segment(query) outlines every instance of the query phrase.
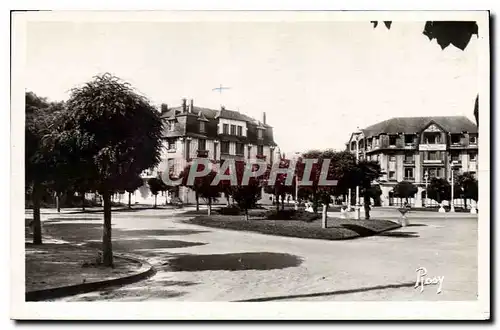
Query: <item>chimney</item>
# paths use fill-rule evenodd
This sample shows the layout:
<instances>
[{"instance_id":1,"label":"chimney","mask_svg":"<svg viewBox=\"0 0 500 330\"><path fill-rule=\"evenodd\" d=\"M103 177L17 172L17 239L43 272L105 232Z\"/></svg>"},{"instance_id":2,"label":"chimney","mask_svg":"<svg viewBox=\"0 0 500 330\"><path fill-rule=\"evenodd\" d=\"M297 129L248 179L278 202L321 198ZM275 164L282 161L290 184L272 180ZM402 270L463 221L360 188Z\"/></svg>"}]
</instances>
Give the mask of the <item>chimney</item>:
<instances>
[{"instance_id":1,"label":"chimney","mask_svg":"<svg viewBox=\"0 0 500 330\"><path fill-rule=\"evenodd\" d=\"M262 114L262 121L265 126L266 123L266 114L264 111Z\"/></svg>"},{"instance_id":2,"label":"chimney","mask_svg":"<svg viewBox=\"0 0 500 330\"><path fill-rule=\"evenodd\" d=\"M225 106L223 105L221 105L221 110L225 110Z\"/></svg>"},{"instance_id":3,"label":"chimney","mask_svg":"<svg viewBox=\"0 0 500 330\"><path fill-rule=\"evenodd\" d=\"M185 113L187 110L186 100L184 97L182 100L182 113Z\"/></svg>"},{"instance_id":4,"label":"chimney","mask_svg":"<svg viewBox=\"0 0 500 330\"><path fill-rule=\"evenodd\" d=\"M193 99L190 99L190 102L188 110L189 113L193 113Z\"/></svg>"},{"instance_id":5,"label":"chimney","mask_svg":"<svg viewBox=\"0 0 500 330\"><path fill-rule=\"evenodd\" d=\"M163 114L167 112L168 112L169 108L168 110L168 105L164 103L162 103L161 106L161 113Z\"/></svg>"}]
</instances>

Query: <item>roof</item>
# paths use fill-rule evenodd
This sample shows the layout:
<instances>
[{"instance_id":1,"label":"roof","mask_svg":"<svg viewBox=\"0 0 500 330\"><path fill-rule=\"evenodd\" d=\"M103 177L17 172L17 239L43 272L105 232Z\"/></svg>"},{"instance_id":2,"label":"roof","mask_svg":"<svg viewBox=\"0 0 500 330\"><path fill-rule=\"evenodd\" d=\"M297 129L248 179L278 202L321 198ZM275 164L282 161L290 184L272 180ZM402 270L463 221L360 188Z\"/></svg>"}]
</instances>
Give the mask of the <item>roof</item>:
<instances>
[{"instance_id":1,"label":"roof","mask_svg":"<svg viewBox=\"0 0 500 330\"><path fill-rule=\"evenodd\" d=\"M258 125L260 124L266 127L272 127L266 124L265 125L253 118L241 113L237 111L225 109L217 110L206 108L194 106L192 113L198 115L201 111L205 117L210 120L220 118L242 121L253 124ZM161 115L162 118L174 118L174 111L182 112L182 106L172 107L166 112Z\"/></svg>"},{"instance_id":2,"label":"roof","mask_svg":"<svg viewBox=\"0 0 500 330\"><path fill-rule=\"evenodd\" d=\"M408 134L421 132L429 125L433 122L449 133L461 133L465 131L472 133L477 133L478 131L477 127L471 120L464 116L430 116L428 117L398 117L389 119L370 126L361 130L365 137L375 136L382 133L389 134L408 133Z\"/></svg>"}]
</instances>

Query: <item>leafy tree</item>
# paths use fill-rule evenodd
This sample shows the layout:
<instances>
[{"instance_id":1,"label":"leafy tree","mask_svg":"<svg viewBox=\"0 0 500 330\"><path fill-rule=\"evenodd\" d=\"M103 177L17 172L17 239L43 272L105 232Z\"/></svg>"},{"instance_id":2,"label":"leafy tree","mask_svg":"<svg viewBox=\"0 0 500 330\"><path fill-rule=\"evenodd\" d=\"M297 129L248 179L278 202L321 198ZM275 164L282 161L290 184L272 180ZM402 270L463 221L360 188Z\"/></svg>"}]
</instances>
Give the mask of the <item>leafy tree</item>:
<instances>
[{"instance_id":1,"label":"leafy tree","mask_svg":"<svg viewBox=\"0 0 500 330\"><path fill-rule=\"evenodd\" d=\"M212 167L207 175L195 178L192 183L188 182L189 174L190 173L192 164L188 164L181 173L180 176L182 179L182 185L188 187L195 192L196 210L199 211L199 198L201 197L206 201L208 210L208 215L212 214L211 213L211 208L212 204L220 195L221 189L221 185L211 185L217 173ZM197 172L203 172L205 164L201 163L197 163ZM207 165L211 166L210 164Z\"/></svg>"},{"instance_id":2,"label":"leafy tree","mask_svg":"<svg viewBox=\"0 0 500 330\"><path fill-rule=\"evenodd\" d=\"M287 173L276 173L276 179L273 183L269 181L269 177L272 170L270 166L265 176L267 177L267 183L264 187L264 191L269 194L274 194L276 202L276 208L278 212L279 210L280 198L282 211L284 208L286 194L291 194L295 192L295 174L289 173L293 176L291 185L287 185L286 181L289 174ZM290 160L282 158L279 162L279 168L284 169L289 168L291 164Z\"/></svg>"},{"instance_id":3,"label":"leafy tree","mask_svg":"<svg viewBox=\"0 0 500 330\"><path fill-rule=\"evenodd\" d=\"M435 177L430 180L427 190L427 197L436 201L440 204L445 200L449 200L451 197L451 187L447 180L442 178L435 178Z\"/></svg>"},{"instance_id":4,"label":"leafy tree","mask_svg":"<svg viewBox=\"0 0 500 330\"><path fill-rule=\"evenodd\" d=\"M464 50L470 42L472 35L478 35L478 29L477 22L465 21L427 21L422 32L426 36L431 40L435 39L443 50L451 44L460 49ZM392 22L390 21L384 21L385 28L390 29ZM371 21L375 29L377 26L379 21Z\"/></svg>"},{"instance_id":5,"label":"leafy tree","mask_svg":"<svg viewBox=\"0 0 500 330\"><path fill-rule=\"evenodd\" d=\"M167 186L162 180L163 179L159 178L153 177L148 180L148 182L147 182L151 192L154 196L155 200L154 204L154 208L158 207L157 206L157 196L159 192L166 191L168 187ZM129 208L130 206L130 194L129 196ZM138 184L138 181L136 181L136 184Z\"/></svg>"},{"instance_id":6,"label":"leafy tree","mask_svg":"<svg viewBox=\"0 0 500 330\"><path fill-rule=\"evenodd\" d=\"M243 184L243 175L247 165L241 161L235 161L236 180L238 184L232 185L226 180L221 183L227 186L230 194L236 202L240 209L244 211L245 220L249 220L248 210L256 205L261 196L261 191L265 182L266 174L259 176L251 176L247 184ZM251 170L256 171L255 167Z\"/></svg>"},{"instance_id":7,"label":"leafy tree","mask_svg":"<svg viewBox=\"0 0 500 330\"><path fill-rule=\"evenodd\" d=\"M368 219L370 218L369 209L370 211L370 202L372 183L378 179L384 173L381 171L380 164L376 161L361 160L363 161L359 161L352 173L350 174L350 178L355 185L359 185L364 193L363 200L364 200L365 218Z\"/></svg>"},{"instance_id":8,"label":"leafy tree","mask_svg":"<svg viewBox=\"0 0 500 330\"><path fill-rule=\"evenodd\" d=\"M380 185L376 184L374 185L373 185L368 189L366 193L363 190L363 196L368 196L374 200L374 206L381 206L381 200L380 196L382 195L382 189L381 191Z\"/></svg>"},{"instance_id":9,"label":"leafy tree","mask_svg":"<svg viewBox=\"0 0 500 330\"><path fill-rule=\"evenodd\" d=\"M132 180L125 182L125 186L124 187L125 191L127 191L128 195L128 207L130 210L131 206L131 194L136 190L142 186L143 186L144 182L142 178L139 176L134 177L136 178L132 178Z\"/></svg>"},{"instance_id":10,"label":"leafy tree","mask_svg":"<svg viewBox=\"0 0 500 330\"><path fill-rule=\"evenodd\" d=\"M402 181L397 183L395 187L393 188L394 196L400 198L404 198L408 203L408 198L413 197L417 194L418 190L418 187L412 183L407 181Z\"/></svg>"},{"instance_id":11,"label":"leafy tree","mask_svg":"<svg viewBox=\"0 0 500 330\"><path fill-rule=\"evenodd\" d=\"M64 108L63 103L51 103L31 92L25 93L25 111L26 115L25 130L25 178L26 192L31 196L33 207L33 244L42 244L40 213L41 199L48 189L58 187L62 190L62 177L58 177L55 170L58 165L54 158L58 152L47 141L47 137L58 129Z\"/></svg>"},{"instance_id":12,"label":"leafy tree","mask_svg":"<svg viewBox=\"0 0 500 330\"><path fill-rule=\"evenodd\" d=\"M54 133L52 138L62 151L57 160L69 164L74 170L71 176L78 179L83 173L101 195L103 200L104 212L103 241L103 256L102 261L104 266L113 266L113 261L111 227L111 196L115 191L123 189L123 182L127 182L137 177L144 170L155 166L160 162L162 124L159 112L155 109L145 97L141 95L128 84L109 74L104 74L83 85L72 90L70 98L66 104L68 113L62 126L62 131Z\"/></svg>"},{"instance_id":13,"label":"leafy tree","mask_svg":"<svg viewBox=\"0 0 500 330\"><path fill-rule=\"evenodd\" d=\"M467 206L467 199L471 199L477 202L478 198L478 182L473 173L469 172L465 172L457 176L456 186L460 188L461 195L464 201L464 208L468 207Z\"/></svg>"}]
</instances>

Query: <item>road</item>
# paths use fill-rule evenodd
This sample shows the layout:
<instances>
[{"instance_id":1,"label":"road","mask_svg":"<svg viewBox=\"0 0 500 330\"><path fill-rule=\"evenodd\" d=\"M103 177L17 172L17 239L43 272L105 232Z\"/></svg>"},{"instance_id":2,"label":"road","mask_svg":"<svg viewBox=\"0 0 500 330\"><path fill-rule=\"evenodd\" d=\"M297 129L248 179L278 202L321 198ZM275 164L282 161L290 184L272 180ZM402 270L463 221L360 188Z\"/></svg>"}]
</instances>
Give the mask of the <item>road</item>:
<instances>
[{"instance_id":1,"label":"road","mask_svg":"<svg viewBox=\"0 0 500 330\"><path fill-rule=\"evenodd\" d=\"M194 301L276 301L323 300L327 301L350 300L358 301L389 300L477 300L477 217L467 215L445 216L428 212L415 212L409 215L410 226L378 236L342 241L326 241L274 236L201 227L183 223L184 216L177 210L151 210L131 212L113 212L114 249L139 256L153 264L157 270L157 275L138 283L65 298L64 301L150 301L161 300ZM44 225L48 232L65 240L98 246L101 235L102 213L58 214L43 215ZM418 267L426 267L428 277L444 276L441 293L437 294L437 285L426 285L423 291L415 288ZM395 211L375 210L371 213L374 218L396 219Z\"/></svg>"}]
</instances>

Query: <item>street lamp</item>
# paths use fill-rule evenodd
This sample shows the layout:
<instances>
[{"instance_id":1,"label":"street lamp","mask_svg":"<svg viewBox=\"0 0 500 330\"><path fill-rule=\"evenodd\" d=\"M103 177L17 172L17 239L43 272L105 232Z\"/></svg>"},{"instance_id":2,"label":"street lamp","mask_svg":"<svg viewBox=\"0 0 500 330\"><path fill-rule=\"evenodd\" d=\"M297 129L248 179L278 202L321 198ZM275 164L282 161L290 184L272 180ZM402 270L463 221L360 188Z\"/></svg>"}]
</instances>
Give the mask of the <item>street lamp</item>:
<instances>
[{"instance_id":1,"label":"street lamp","mask_svg":"<svg viewBox=\"0 0 500 330\"><path fill-rule=\"evenodd\" d=\"M428 179L429 177L428 170L425 170L424 179L425 177L425 185L426 191L425 189L426 194L425 201L425 206L428 207Z\"/></svg>"},{"instance_id":2,"label":"street lamp","mask_svg":"<svg viewBox=\"0 0 500 330\"><path fill-rule=\"evenodd\" d=\"M453 159L450 163L451 182L451 193L450 208L450 212L455 212L454 201L454 168Z\"/></svg>"},{"instance_id":3,"label":"street lamp","mask_svg":"<svg viewBox=\"0 0 500 330\"><path fill-rule=\"evenodd\" d=\"M361 207L359 201L359 185L356 185L356 187L355 214L356 219L360 220L360 209ZM360 163L359 162L359 138L362 133L358 127L356 133L355 131L356 147L356 164Z\"/></svg>"}]
</instances>

